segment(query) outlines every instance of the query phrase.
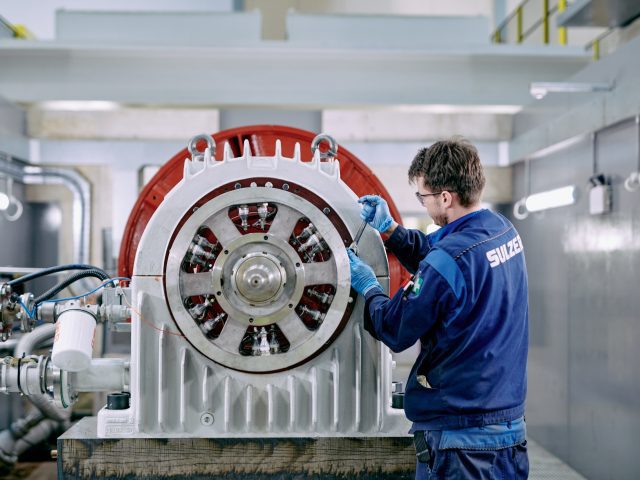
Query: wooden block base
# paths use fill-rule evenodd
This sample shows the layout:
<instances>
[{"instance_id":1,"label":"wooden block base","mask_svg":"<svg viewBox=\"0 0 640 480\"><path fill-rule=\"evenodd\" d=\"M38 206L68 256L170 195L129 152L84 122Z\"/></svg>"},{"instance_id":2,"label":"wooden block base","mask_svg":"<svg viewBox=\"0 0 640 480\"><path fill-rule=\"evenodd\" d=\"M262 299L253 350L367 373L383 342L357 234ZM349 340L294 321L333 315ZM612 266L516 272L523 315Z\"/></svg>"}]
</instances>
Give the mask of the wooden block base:
<instances>
[{"instance_id":1,"label":"wooden block base","mask_svg":"<svg viewBox=\"0 0 640 480\"><path fill-rule=\"evenodd\" d=\"M213 479L240 480L329 479L333 480L350 479L384 480L413 479L415 475L415 455L411 437L373 437L351 438L330 437L308 438L149 438L103 439L95 437L95 418L89 417L80 421L58 439L58 479L87 479L91 478L114 479Z\"/></svg>"}]
</instances>

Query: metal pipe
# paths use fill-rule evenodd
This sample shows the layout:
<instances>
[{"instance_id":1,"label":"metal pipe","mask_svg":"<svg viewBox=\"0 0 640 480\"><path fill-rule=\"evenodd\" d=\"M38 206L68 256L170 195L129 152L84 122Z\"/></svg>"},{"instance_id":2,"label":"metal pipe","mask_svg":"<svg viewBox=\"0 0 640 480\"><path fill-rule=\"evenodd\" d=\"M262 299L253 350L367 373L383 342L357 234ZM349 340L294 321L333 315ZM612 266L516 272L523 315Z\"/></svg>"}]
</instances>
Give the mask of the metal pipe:
<instances>
[{"instance_id":1,"label":"metal pipe","mask_svg":"<svg viewBox=\"0 0 640 480\"><path fill-rule=\"evenodd\" d=\"M74 390L78 392L120 392L128 390L129 382L129 372L128 365L123 359L113 358L96 358L91 360L91 365L86 369L82 371L70 373L70 382L73 386Z\"/></svg>"},{"instance_id":2,"label":"metal pipe","mask_svg":"<svg viewBox=\"0 0 640 480\"><path fill-rule=\"evenodd\" d=\"M44 324L34 329L32 332L23 335L17 345L14 352L14 356L18 358L29 355L43 342L52 338L55 334L56 327L55 324ZM70 410L63 410L56 407L46 395L42 394L28 395L29 401L47 417L58 422L66 422L70 416Z\"/></svg>"},{"instance_id":3,"label":"metal pipe","mask_svg":"<svg viewBox=\"0 0 640 480\"><path fill-rule=\"evenodd\" d=\"M73 231L74 263L89 263L90 230L91 185L88 180L75 170L59 168L38 166L13 158L6 153L0 152L0 173L8 176L24 184L31 185L63 185L73 194L72 214L73 218Z\"/></svg>"},{"instance_id":4,"label":"metal pipe","mask_svg":"<svg viewBox=\"0 0 640 480\"><path fill-rule=\"evenodd\" d=\"M0 342L0 351L14 351L14 350L18 343L18 339L16 338L13 338L9 339L4 342Z\"/></svg>"},{"instance_id":5,"label":"metal pipe","mask_svg":"<svg viewBox=\"0 0 640 480\"><path fill-rule=\"evenodd\" d=\"M16 443L23 437L29 433L30 429L39 424L44 418L41 412L33 412L25 417L12 422L8 428L0 432L0 460L11 465L17 462L18 455L16 452Z\"/></svg>"},{"instance_id":6,"label":"metal pipe","mask_svg":"<svg viewBox=\"0 0 640 480\"><path fill-rule=\"evenodd\" d=\"M22 437L15 442L14 451L15 455L18 457L28 449L46 440L50 437L52 433L59 429L66 430L69 426L69 420L67 419L62 422L58 422L51 419L43 419L33 427Z\"/></svg>"},{"instance_id":7,"label":"metal pipe","mask_svg":"<svg viewBox=\"0 0 640 480\"><path fill-rule=\"evenodd\" d=\"M14 355L17 359L23 355L29 355L43 342L54 337L56 326L53 324L44 324L32 330L32 332L22 335L17 344L14 351Z\"/></svg>"}]
</instances>

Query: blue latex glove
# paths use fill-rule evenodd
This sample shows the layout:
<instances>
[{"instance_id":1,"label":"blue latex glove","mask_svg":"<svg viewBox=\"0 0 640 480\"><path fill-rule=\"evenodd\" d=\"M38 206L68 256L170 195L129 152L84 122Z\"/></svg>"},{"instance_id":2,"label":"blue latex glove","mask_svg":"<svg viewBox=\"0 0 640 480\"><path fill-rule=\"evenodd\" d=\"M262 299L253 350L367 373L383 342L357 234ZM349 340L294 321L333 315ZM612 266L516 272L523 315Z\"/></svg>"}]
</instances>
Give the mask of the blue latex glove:
<instances>
[{"instance_id":1,"label":"blue latex glove","mask_svg":"<svg viewBox=\"0 0 640 480\"><path fill-rule=\"evenodd\" d=\"M351 276L351 284L354 290L363 295L372 288L377 287L382 289L371 267L365 263L350 250L347 248L347 253L349 257Z\"/></svg>"},{"instance_id":2,"label":"blue latex glove","mask_svg":"<svg viewBox=\"0 0 640 480\"><path fill-rule=\"evenodd\" d=\"M362 219L367 221L371 226L381 233L387 231L394 221L390 213L387 202L381 197L377 195L366 195L359 198L357 202L363 205L360 215Z\"/></svg>"}]
</instances>

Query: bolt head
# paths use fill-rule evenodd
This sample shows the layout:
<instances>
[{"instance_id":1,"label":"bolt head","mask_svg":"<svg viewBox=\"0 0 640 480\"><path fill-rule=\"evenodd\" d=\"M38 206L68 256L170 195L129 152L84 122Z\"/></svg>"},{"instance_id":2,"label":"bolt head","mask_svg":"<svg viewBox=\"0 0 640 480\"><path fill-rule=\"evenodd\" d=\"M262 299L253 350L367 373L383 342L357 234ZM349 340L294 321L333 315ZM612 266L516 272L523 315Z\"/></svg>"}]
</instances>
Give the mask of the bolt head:
<instances>
[{"instance_id":1,"label":"bolt head","mask_svg":"<svg viewBox=\"0 0 640 480\"><path fill-rule=\"evenodd\" d=\"M208 412L204 412L201 416L200 420L202 425L207 426L211 426L214 422L214 415Z\"/></svg>"}]
</instances>

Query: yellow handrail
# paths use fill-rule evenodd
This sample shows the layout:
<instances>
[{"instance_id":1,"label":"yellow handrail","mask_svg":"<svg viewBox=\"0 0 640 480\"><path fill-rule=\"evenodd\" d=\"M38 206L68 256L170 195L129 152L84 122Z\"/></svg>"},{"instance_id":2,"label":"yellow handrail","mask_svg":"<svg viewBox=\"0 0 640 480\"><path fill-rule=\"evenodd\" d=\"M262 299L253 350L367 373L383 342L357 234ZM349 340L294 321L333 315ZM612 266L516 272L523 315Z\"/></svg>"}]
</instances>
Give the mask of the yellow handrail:
<instances>
[{"instance_id":1,"label":"yellow handrail","mask_svg":"<svg viewBox=\"0 0 640 480\"><path fill-rule=\"evenodd\" d=\"M561 45L567 45L567 27L558 27L558 43ZM558 13L563 13L566 9L567 4L567 0L559 0L558 5Z\"/></svg>"},{"instance_id":2,"label":"yellow handrail","mask_svg":"<svg viewBox=\"0 0 640 480\"><path fill-rule=\"evenodd\" d=\"M26 39L34 39L35 37L24 25L16 24L12 24L0 15L0 23L6 26L10 30L11 30L15 38Z\"/></svg>"},{"instance_id":3,"label":"yellow handrail","mask_svg":"<svg viewBox=\"0 0 640 480\"><path fill-rule=\"evenodd\" d=\"M549 32L549 0L543 0L543 15L542 19L543 23L543 43L548 46L550 37Z\"/></svg>"},{"instance_id":4,"label":"yellow handrail","mask_svg":"<svg viewBox=\"0 0 640 480\"><path fill-rule=\"evenodd\" d=\"M558 5L551 7L549 0L536 0L542 2L542 15L539 20L533 23L528 30L524 30L524 16L525 12L524 8L530 0L523 0L498 26L491 35L491 40L495 43L501 43L509 37L503 35L503 30L508 27L509 23L515 19L515 24L516 32L515 39L516 43L522 43L532 32L536 31L542 24L542 39L543 43L548 44L550 40L551 16L560 10ZM566 4L566 0L558 0L562 2Z\"/></svg>"},{"instance_id":5,"label":"yellow handrail","mask_svg":"<svg viewBox=\"0 0 640 480\"><path fill-rule=\"evenodd\" d=\"M517 43L522 43L523 39L524 39L523 32L523 4L521 4L517 9L517 15L516 13L517 19L517 26L516 35Z\"/></svg>"},{"instance_id":6,"label":"yellow handrail","mask_svg":"<svg viewBox=\"0 0 640 480\"><path fill-rule=\"evenodd\" d=\"M593 51L593 60L597 62L600 58L600 39L598 38L592 43Z\"/></svg>"},{"instance_id":7,"label":"yellow handrail","mask_svg":"<svg viewBox=\"0 0 640 480\"><path fill-rule=\"evenodd\" d=\"M523 0L498 26L491 35L491 40L495 43L514 41L518 44L522 43L541 29L543 44L547 45L552 42L551 34L552 22L552 17L557 14L561 14L567 10L568 0L558 0L554 6L550 0ZM602 54L603 40L615 30L614 27L609 29L584 46L587 51L591 50L594 61L600 60ZM524 18L525 12L525 7L530 1L541 2L535 4L536 8L541 6L542 16L536 21L532 22ZM568 27L557 27L557 44L563 46L568 45ZM526 13L532 10L527 8ZM515 41L513 34L515 29ZM527 21L525 30L525 20Z\"/></svg>"}]
</instances>

